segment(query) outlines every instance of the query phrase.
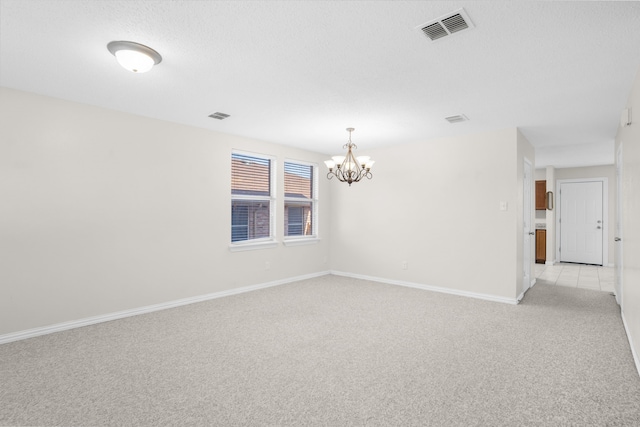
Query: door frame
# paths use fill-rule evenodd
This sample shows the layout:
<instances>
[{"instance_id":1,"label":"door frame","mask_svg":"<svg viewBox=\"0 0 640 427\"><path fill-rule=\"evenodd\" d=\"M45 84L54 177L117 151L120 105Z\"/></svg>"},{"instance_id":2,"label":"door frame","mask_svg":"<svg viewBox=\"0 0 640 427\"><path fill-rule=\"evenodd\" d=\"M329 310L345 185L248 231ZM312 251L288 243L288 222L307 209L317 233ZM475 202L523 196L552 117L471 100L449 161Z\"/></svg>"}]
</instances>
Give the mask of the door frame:
<instances>
[{"instance_id":1,"label":"door frame","mask_svg":"<svg viewBox=\"0 0 640 427\"><path fill-rule=\"evenodd\" d=\"M622 239L623 235L622 222L622 192L623 162L623 143L621 141L616 154L616 222L614 234L615 237L621 239L614 243L615 257L614 255L615 273L614 285L616 302L621 306L623 301L623 288L622 283L623 277L622 273L623 267L623 243Z\"/></svg>"},{"instance_id":2,"label":"door frame","mask_svg":"<svg viewBox=\"0 0 640 427\"><path fill-rule=\"evenodd\" d=\"M563 183L602 182L602 203L603 215L602 219L603 223L602 244L602 267L609 267L609 252L608 248L609 220L609 198L608 177L596 177L594 178L562 179L556 180L556 201L555 206L557 210L556 215L556 259L561 262L560 252L561 236L562 230L560 221L561 219L561 196L560 188Z\"/></svg>"},{"instance_id":3,"label":"door frame","mask_svg":"<svg viewBox=\"0 0 640 427\"><path fill-rule=\"evenodd\" d=\"M523 164L523 232L523 288L522 295L535 284L535 272L534 268L535 252L535 238L531 238L530 231L535 230L533 217L534 215L534 208L535 184L533 163L525 156ZM526 188L528 183L528 199ZM527 223L529 227L526 227Z\"/></svg>"}]
</instances>

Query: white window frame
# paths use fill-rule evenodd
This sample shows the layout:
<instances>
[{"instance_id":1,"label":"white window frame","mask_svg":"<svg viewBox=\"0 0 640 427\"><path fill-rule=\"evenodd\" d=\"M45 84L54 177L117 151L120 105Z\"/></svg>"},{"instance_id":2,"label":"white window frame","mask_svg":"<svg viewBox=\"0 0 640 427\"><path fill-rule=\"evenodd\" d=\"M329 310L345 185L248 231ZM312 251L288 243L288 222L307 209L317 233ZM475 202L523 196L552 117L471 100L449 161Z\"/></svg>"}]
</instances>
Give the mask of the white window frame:
<instances>
[{"instance_id":1,"label":"white window frame","mask_svg":"<svg viewBox=\"0 0 640 427\"><path fill-rule=\"evenodd\" d=\"M233 252L251 250L262 249L276 247L278 243L275 236L276 212L276 201L277 187L276 189L277 164L275 156L258 153L239 150L231 150L230 162L234 154L239 155L255 157L260 159L269 160L270 167L269 182L270 194L267 196L245 195L236 195L232 194L232 189L230 188L231 197L230 206L236 201L269 201L269 237L233 242L229 243L229 250ZM230 214L229 223L229 235L231 239L232 218ZM230 182L229 187L231 187L231 172L229 176Z\"/></svg>"},{"instance_id":2,"label":"white window frame","mask_svg":"<svg viewBox=\"0 0 640 427\"><path fill-rule=\"evenodd\" d=\"M311 199L312 207L311 211L312 215L312 230L311 235L295 236L284 236L283 240L284 246L293 246L315 244L319 242L319 187L319 171L318 164L310 162L287 158L283 161L286 163L293 163L312 167L312 195ZM286 192L283 191L284 197L284 206L288 202L299 202L300 199L292 197L286 197ZM283 230L284 228L284 216L283 218Z\"/></svg>"}]
</instances>

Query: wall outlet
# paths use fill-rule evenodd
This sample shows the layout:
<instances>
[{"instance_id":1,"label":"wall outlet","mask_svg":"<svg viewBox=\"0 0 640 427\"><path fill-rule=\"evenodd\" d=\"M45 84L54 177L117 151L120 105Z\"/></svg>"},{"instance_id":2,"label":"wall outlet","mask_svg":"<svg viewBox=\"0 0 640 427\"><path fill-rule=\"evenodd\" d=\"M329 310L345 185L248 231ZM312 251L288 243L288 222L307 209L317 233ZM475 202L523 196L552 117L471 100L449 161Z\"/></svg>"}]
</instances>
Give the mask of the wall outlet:
<instances>
[{"instance_id":1,"label":"wall outlet","mask_svg":"<svg viewBox=\"0 0 640 427\"><path fill-rule=\"evenodd\" d=\"M268 262L265 262L265 270L270 270L271 266L270 262L266 261Z\"/></svg>"},{"instance_id":2,"label":"wall outlet","mask_svg":"<svg viewBox=\"0 0 640 427\"><path fill-rule=\"evenodd\" d=\"M407 270L408 268L408 261L402 261L402 268L403 270Z\"/></svg>"}]
</instances>

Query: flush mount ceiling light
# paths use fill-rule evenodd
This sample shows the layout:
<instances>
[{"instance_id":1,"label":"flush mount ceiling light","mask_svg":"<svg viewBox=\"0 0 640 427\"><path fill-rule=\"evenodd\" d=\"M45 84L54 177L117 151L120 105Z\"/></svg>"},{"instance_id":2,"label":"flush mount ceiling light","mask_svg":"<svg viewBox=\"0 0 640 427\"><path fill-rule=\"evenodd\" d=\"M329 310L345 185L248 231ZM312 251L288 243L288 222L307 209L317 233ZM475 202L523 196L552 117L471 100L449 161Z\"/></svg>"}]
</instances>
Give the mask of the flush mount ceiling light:
<instances>
[{"instance_id":1,"label":"flush mount ceiling light","mask_svg":"<svg viewBox=\"0 0 640 427\"><path fill-rule=\"evenodd\" d=\"M138 43L127 41L113 41L107 44L108 50L115 56L119 64L126 69L135 73L143 73L149 71L154 65L159 64L162 60L161 55L153 49L147 46Z\"/></svg>"},{"instance_id":2,"label":"flush mount ceiling light","mask_svg":"<svg viewBox=\"0 0 640 427\"><path fill-rule=\"evenodd\" d=\"M348 150L346 156L333 156L331 160L326 160L325 163L329 170L326 178L331 179L335 176L341 182L346 182L350 185L354 182L358 182L365 177L371 180L372 176L370 170L374 163L369 156L363 156L355 157L352 150L358 148L351 140L351 133L356 129L352 128L345 129L349 132L349 141L342 147Z\"/></svg>"}]
</instances>

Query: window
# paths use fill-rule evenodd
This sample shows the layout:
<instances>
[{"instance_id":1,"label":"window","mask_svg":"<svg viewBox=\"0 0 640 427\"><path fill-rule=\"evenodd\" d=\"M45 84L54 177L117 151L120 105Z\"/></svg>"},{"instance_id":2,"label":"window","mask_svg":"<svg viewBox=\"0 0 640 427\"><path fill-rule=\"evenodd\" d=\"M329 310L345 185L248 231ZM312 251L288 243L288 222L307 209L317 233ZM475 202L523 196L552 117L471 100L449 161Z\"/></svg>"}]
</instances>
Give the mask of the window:
<instances>
[{"instance_id":1,"label":"window","mask_svg":"<svg viewBox=\"0 0 640 427\"><path fill-rule=\"evenodd\" d=\"M235 243L263 239L271 239L273 235L273 186L272 182L274 165L272 159L267 157L234 152L232 153L231 178L231 242Z\"/></svg>"},{"instance_id":2,"label":"window","mask_svg":"<svg viewBox=\"0 0 640 427\"><path fill-rule=\"evenodd\" d=\"M289 237L296 236L316 236L317 201L316 188L317 188L316 175L316 166L300 162L290 162L286 161L284 164L285 219L285 236Z\"/></svg>"}]
</instances>

